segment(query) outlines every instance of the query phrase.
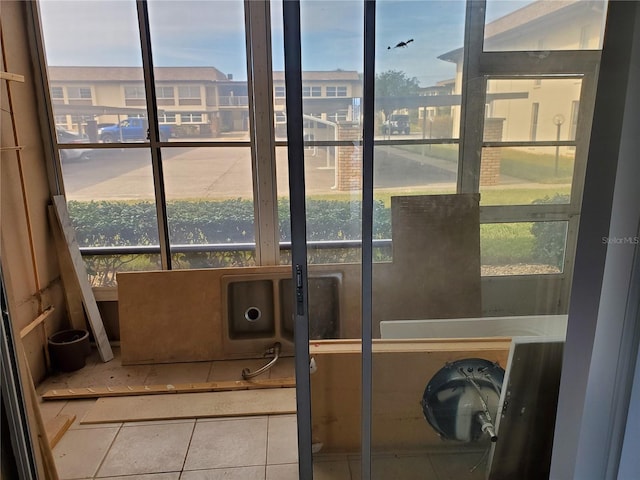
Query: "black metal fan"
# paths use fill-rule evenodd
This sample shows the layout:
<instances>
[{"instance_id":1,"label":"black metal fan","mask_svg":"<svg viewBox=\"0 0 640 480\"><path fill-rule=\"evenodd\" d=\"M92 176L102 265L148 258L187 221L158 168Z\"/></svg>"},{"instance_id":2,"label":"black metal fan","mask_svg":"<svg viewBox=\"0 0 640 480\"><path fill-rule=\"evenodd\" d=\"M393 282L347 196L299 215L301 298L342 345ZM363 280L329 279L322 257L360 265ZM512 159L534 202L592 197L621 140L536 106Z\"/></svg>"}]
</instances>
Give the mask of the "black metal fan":
<instances>
[{"instance_id":1,"label":"black metal fan","mask_svg":"<svg viewBox=\"0 0 640 480\"><path fill-rule=\"evenodd\" d=\"M448 363L434 375L426 386L421 403L426 420L445 439L469 442L481 440L486 434L493 443L497 440L494 424L505 372L497 363L477 358L471 358Z\"/></svg>"}]
</instances>

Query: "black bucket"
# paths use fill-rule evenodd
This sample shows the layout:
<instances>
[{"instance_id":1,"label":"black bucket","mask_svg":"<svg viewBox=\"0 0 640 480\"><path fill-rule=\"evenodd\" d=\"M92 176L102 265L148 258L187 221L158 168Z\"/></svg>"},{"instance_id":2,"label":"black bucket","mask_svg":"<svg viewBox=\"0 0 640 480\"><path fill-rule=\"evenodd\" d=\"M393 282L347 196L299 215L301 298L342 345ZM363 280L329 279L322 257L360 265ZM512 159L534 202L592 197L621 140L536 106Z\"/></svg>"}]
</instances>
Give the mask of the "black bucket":
<instances>
[{"instance_id":1,"label":"black bucket","mask_svg":"<svg viewBox=\"0 0 640 480\"><path fill-rule=\"evenodd\" d=\"M59 371L68 372L74 371L84 367L86 364L86 358L90 352L89 335L87 330L73 330L66 330L58 332L49 337L48 341L48 345L51 361L54 368Z\"/></svg>"}]
</instances>

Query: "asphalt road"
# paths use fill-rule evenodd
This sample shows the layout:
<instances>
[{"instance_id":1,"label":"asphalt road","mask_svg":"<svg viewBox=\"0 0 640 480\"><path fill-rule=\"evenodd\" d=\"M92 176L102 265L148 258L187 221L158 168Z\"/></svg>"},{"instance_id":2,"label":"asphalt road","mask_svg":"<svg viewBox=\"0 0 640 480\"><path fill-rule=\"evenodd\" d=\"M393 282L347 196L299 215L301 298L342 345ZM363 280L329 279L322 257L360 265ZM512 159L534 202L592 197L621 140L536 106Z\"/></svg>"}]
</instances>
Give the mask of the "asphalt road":
<instances>
[{"instance_id":1,"label":"asphalt road","mask_svg":"<svg viewBox=\"0 0 640 480\"><path fill-rule=\"evenodd\" d=\"M250 197L252 193L251 164L251 153L249 147L199 147L195 148L168 148L163 150L163 166L167 199ZM152 199L154 193L150 155L146 148L128 149L95 149L88 158L63 161L63 174L65 190L69 199L80 200L116 199L121 200ZM392 146L376 147L374 160L375 164L374 179L375 187L379 189L408 189L430 185L443 188L448 187L454 188L456 180L455 164L436 159L407 152ZM313 150L307 150L305 156L306 191L311 194L335 193L335 173L332 154L327 161L327 149L323 147ZM276 170L279 195L286 195L288 191L287 156L285 147L276 149Z\"/></svg>"}]
</instances>

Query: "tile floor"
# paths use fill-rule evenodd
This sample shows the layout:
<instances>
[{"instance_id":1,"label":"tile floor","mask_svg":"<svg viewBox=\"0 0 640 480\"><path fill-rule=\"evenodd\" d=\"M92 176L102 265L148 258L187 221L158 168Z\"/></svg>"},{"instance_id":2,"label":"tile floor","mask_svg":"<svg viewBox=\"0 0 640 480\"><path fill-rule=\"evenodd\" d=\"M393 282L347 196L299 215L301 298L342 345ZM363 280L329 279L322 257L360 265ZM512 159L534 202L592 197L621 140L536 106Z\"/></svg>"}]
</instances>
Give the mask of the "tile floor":
<instances>
[{"instance_id":1,"label":"tile floor","mask_svg":"<svg viewBox=\"0 0 640 480\"><path fill-rule=\"evenodd\" d=\"M126 480L291 480L298 479L296 417L291 415L221 418L83 425L79 423L96 400L42 401L41 411L45 421L59 414L76 414L76 420L53 450L60 480L105 478ZM114 385L142 385L230 380L238 380L243 367L257 368L264 360L250 360L122 367L116 348L114 361L104 364L94 354L83 369L71 374L55 374L38 387L39 394L55 388ZM372 471L374 479L482 480L484 476L482 466L472 473L468 470L478 462L483 453L475 451L455 454L432 452L376 455L373 459ZM355 455L324 455L314 456L314 480L357 480L361 477L360 458ZM273 378L293 375L293 359L285 359L269 374Z\"/></svg>"}]
</instances>

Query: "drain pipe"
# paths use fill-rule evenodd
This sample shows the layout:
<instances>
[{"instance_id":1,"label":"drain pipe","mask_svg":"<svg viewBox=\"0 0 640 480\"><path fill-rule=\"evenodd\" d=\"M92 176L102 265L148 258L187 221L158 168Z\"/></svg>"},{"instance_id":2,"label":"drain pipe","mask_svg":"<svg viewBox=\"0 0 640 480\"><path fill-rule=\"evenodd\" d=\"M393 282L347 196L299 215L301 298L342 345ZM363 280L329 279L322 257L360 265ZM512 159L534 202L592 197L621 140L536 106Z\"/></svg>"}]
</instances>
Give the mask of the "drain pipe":
<instances>
[{"instance_id":1,"label":"drain pipe","mask_svg":"<svg viewBox=\"0 0 640 480\"><path fill-rule=\"evenodd\" d=\"M275 364L279 357L281 346L280 342L276 342L273 346L266 351L265 356L274 355L273 359L265 365L259 369L253 372L248 368L243 369L242 374L243 379L247 380L247 379L255 377L265 372L271 368Z\"/></svg>"}]
</instances>

